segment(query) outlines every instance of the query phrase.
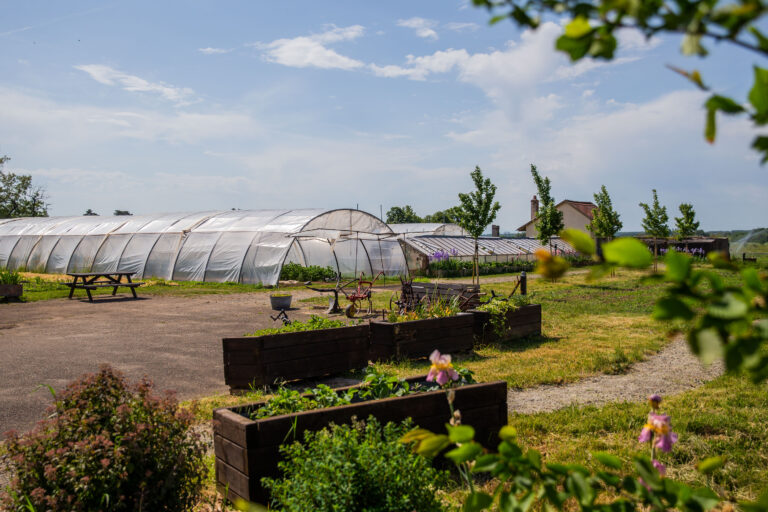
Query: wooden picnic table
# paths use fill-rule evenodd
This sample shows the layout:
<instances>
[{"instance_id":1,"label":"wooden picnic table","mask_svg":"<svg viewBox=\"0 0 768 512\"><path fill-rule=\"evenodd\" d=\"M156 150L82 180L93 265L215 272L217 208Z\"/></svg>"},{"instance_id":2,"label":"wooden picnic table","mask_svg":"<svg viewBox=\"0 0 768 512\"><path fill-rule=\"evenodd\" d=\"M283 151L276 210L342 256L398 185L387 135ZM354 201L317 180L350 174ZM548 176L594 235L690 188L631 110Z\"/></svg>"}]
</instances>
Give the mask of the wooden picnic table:
<instances>
[{"instance_id":1,"label":"wooden picnic table","mask_svg":"<svg viewBox=\"0 0 768 512\"><path fill-rule=\"evenodd\" d=\"M69 299L73 298L74 289L85 289L90 302L93 302L91 291L98 288L109 287L113 287L112 296L116 294L118 287L129 287L134 298L138 298L136 291L136 287L143 285L143 282L132 282L131 277L135 272L124 272L117 271L113 272L90 272L70 273L66 274L73 278L72 282L63 284L70 287ZM124 277L127 281L122 281Z\"/></svg>"}]
</instances>

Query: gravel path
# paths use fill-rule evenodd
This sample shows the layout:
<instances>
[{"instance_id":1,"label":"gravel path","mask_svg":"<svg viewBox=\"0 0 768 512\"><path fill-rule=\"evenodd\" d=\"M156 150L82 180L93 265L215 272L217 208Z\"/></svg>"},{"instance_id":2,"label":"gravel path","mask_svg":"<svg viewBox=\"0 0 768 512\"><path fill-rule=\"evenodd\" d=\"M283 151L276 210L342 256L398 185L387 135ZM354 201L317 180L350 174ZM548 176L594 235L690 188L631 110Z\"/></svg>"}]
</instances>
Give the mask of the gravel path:
<instances>
[{"instance_id":1,"label":"gravel path","mask_svg":"<svg viewBox=\"0 0 768 512\"><path fill-rule=\"evenodd\" d=\"M552 411L572 405L601 405L612 402L629 401L643 401L650 395L656 393L665 396L682 392L699 386L723 373L723 361L718 361L707 367L701 364L695 355L691 353L684 339L678 337L665 349L644 361L634 364L628 373L620 375L602 375L588 378L578 382L562 386L547 385L523 390L510 390L508 394L509 413L521 413L525 414Z\"/></svg>"}]
</instances>

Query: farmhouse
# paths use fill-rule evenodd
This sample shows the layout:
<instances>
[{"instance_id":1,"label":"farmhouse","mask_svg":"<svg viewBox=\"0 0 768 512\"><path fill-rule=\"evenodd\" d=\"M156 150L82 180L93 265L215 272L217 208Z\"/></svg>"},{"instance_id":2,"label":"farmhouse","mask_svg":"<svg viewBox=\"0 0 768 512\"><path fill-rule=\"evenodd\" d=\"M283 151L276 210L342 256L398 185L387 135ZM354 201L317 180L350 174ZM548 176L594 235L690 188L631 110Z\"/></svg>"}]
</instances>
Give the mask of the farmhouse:
<instances>
[{"instance_id":1,"label":"farmhouse","mask_svg":"<svg viewBox=\"0 0 768 512\"><path fill-rule=\"evenodd\" d=\"M588 223L592 220L593 216L592 211L597 208L592 202L574 201L565 199L556 205L556 210L563 212L563 217L564 227L578 229L584 231ZM531 201L531 217L529 221L518 228L517 231L524 231L526 237L532 238L536 238L536 222L538 218L539 202L535 194Z\"/></svg>"}]
</instances>

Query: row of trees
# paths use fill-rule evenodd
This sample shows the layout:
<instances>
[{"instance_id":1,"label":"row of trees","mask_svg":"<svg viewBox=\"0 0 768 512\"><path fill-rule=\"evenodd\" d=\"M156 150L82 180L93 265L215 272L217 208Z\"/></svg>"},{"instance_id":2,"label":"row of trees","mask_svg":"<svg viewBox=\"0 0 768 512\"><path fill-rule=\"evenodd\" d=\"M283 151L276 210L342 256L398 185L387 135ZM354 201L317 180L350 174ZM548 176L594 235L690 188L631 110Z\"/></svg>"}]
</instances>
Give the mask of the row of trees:
<instances>
[{"instance_id":1,"label":"row of trees","mask_svg":"<svg viewBox=\"0 0 768 512\"><path fill-rule=\"evenodd\" d=\"M394 206L387 211L387 215L386 222L394 224L413 223L448 223L459 224L461 207L456 206L421 217L417 215L410 205L404 206Z\"/></svg>"},{"instance_id":2,"label":"row of trees","mask_svg":"<svg viewBox=\"0 0 768 512\"><path fill-rule=\"evenodd\" d=\"M22 175L3 171L4 164L11 159L6 156L0 156L0 218L31 217L43 217L48 216L46 199L48 199L43 188L32 185L31 175Z\"/></svg>"}]
</instances>

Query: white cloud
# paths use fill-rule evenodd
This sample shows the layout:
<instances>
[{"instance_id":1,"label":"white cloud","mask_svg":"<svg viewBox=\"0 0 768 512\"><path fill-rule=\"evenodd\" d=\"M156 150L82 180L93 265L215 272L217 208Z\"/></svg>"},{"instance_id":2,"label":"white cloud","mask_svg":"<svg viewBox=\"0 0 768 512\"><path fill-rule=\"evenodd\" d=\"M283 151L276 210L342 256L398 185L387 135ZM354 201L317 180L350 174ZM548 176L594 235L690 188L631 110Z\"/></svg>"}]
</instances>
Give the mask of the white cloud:
<instances>
[{"instance_id":1,"label":"white cloud","mask_svg":"<svg viewBox=\"0 0 768 512\"><path fill-rule=\"evenodd\" d=\"M307 67L316 67L326 69L339 69L348 70L363 67L365 63L340 54L325 46L333 43L352 40L361 37L364 33L364 27L357 25L346 27L333 27L323 33L307 36L278 39L269 43L255 43L250 45L261 51L266 60L286 66L302 68Z\"/></svg>"},{"instance_id":2,"label":"white cloud","mask_svg":"<svg viewBox=\"0 0 768 512\"><path fill-rule=\"evenodd\" d=\"M418 37L431 39L435 40L439 37L437 33L434 29L437 25L437 21L417 17L413 17L408 19L402 19L398 20L397 25L401 27L409 28L413 29Z\"/></svg>"},{"instance_id":3,"label":"white cloud","mask_svg":"<svg viewBox=\"0 0 768 512\"><path fill-rule=\"evenodd\" d=\"M445 24L444 23L444 27L449 30L457 32L472 31L477 31L480 27L478 24L470 22L450 22Z\"/></svg>"},{"instance_id":4,"label":"white cloud","mask_svg":"<svg viewBox=\"0 0 768 512\"><path fill-rule=\"evenodd\" d=\"M194 94L193 90L189 88L174 87L163 83L153 83L134 75L128 74L104 65L79 65L73 67L90 75L93 79L102 84L112 86L119 86L124 90L132 92L145 92L156 93L168 100L180 105L189 104Z\"/></svg>"},{"instance_id":5,"label":"white cloud","mask_svg":"<svg viewBox=\"0 0 768 512\"><path fill-rule=\"evenodd\" d=\"M198 48L198 51L203 54L208 55L225 54L230 52L234 50L232 49L217 48L211 47L207 47L205 48Z\"/></svg>"}]
</instances>

